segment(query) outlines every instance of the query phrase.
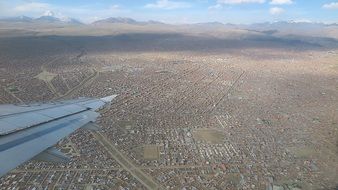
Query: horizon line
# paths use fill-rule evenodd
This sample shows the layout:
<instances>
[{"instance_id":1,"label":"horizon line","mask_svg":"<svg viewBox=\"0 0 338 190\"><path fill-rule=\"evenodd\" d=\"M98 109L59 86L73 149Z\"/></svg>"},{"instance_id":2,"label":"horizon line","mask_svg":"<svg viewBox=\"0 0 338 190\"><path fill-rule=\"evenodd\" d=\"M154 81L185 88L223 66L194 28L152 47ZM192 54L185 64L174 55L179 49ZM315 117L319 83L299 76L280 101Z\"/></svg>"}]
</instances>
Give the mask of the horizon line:
<instances>
[{"instance_id":1,"label":"horizon line","mask_svg":"<svg viewBox=\"0 0 338 190\"><path fill-rule=\"evenodd\" d=\"M193 24L191 25L201 24L216 23L224 25L250 25L267 23L270 24L281 22L292 23L303 23L320 24L331 25L338 24L337 22L329 22L317 21L298 19L300 20L285 20L265 21L260 22L242 23L237 23L216 21L202 22L194 22L178 23L174 23L157 20L150 19L148 20L140 20L130 17L116 16L118 17L111 17L101 18L94 21L88 22L84 22L83 20L73 17L60 17L54 16L42 15L38 17L27 16L25 15L21 15L19 16L0 16L0 20L17 18L24 17L30 18L33 19L37 19L43 17L50 17L59 19L61 21L66 22L66 19L73 19L81 23L86 25L93 24L96 22L106 20L111 18L130 19L137 22L141 23L142 22L149 22L153 21L154 22L158 22L162 24L175 25L186 25Z\"/></svg>"}]
</instances>

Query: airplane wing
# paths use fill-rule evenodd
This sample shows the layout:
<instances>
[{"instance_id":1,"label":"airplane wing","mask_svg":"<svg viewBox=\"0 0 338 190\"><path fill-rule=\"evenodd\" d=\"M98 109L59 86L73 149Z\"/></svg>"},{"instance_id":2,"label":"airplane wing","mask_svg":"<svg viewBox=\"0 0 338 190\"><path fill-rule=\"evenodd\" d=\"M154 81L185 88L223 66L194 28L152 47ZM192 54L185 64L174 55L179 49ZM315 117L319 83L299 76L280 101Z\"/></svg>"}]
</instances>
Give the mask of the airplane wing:
<instances>
[{"instance_id":1,"label":"airplane wing","mask_svg":"<svg viewBox=\"0 0 338 190\"><path fill-rule=\"evenodd\" d=\"M52 147L59 141L81 127L91 128L90 124L96 121L96 119L99 115L96 111L108 104L117 96L115 95L99 99L87 98L57 102L45 104L23 105L0 105L0 177L25 162L32 159L54 161L67 161L68 159L60 152Z\"/></svg>"}]
</instances>

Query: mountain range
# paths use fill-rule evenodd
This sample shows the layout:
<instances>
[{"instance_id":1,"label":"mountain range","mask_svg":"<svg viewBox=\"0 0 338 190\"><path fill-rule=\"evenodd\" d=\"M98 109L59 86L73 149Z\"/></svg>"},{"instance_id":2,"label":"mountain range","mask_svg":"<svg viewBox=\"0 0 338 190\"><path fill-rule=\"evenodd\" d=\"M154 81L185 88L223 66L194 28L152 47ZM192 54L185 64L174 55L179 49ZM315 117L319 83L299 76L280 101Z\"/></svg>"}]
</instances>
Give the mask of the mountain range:
<instances>
[{"instance_id":1,"label":"mountain range","mask_svg":"<svg viewBox=\"0 0 338 190\"><path fill-rule=\"evenodd\" d=\"M17 17L13 17L0 19L0 21L10 22L23 23L50 23L67 24L83 24L83 23L76 19L72 18L59 18L52 16L42 16L37 18L33 18L25 16L21 16Z\"/></svg>"},{"instance_id":2,"label":"mountain range","mask_svg":"<svg viewBox=\"0 0 338 190\"><path fill-rule=\"evenodd\" d=\"M269 22L249 24L248 25L240 24L232 24L228 23L226 24L219 22L207 22L203 23L187 24L187 25L207 27L226 27L242 29L259 30L263 29L269 31L277 30L282 29L292 29L296 28L309 29L319 29L325 27L336 26L337 28L338 24L337 23L333 24L328 24L312 22L308 22L304 21L305 22L289 21L279 21L277 22ZM72 18L59 18L52 16L42 16L38 18L33 18L25 16L20 16L18 17L2 18L0 21L6 22L29 23L47 23L70 24L85 24L80 21L76 19ZM138 21L131 18L123 17L112 17L104 19L98 20L89 24L96 25L119 24L141 25L154 24L158 24L165 25L165 23L157 21L149 20L151 21Z\"/></svg>"},{"instance_id":3,"label":"mountain range","mask_svg":"<svg viewBox=\"0 0 338 190\"><path fill-rule=\"evenodd\" d=\"M137 21L131 18L121 17L112 17L108 18L96 21L91 24L97 25L104 24L129 24L138 25L155 24L165 24L163 23L158 21L154 21L152 20L143 22L141 21Z\"/></svg>"}]
</instances>

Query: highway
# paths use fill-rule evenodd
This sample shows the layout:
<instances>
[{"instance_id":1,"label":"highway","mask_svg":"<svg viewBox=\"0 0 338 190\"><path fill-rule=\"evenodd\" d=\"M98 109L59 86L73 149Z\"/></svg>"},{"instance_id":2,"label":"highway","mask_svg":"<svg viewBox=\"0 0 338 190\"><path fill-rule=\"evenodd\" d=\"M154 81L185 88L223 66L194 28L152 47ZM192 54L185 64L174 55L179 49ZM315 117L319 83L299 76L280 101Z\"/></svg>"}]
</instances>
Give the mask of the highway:
<instances>
[{"instance_id":1,"label":"highway","mask_svg":"<svg viewBox=\"0 0 338 190\"><path fill-rule=\"evenodd\" d=\"M151 190L163 189L159 184L154 181L152 177L145 173L139 168L130 160L121 153L101 132L95 131L90 133L94 134L93 135L108 152L120 165L132 175L141 183L148 189Z\"/></svg>"}]
</instances>

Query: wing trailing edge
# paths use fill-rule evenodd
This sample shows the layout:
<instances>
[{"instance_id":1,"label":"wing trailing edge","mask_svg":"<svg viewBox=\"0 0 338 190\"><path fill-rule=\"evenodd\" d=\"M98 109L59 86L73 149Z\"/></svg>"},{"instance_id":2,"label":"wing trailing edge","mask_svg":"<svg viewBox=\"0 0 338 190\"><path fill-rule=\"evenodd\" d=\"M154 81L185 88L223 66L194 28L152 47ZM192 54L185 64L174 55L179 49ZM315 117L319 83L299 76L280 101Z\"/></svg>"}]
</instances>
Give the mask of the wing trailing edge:
<instances>
[{"instance_id":1,"label":"wing trailing edge","mask_svg":"<svg viewBox=\"0 0 338 190\"><path fill-rule=\"evenodd\" d=\"M54 147L50 147L33 158L34 160L47 162L60 163L66 163L70 161L70 158L64 154Z\"/></svg>"},{"instance_id":2,"label":"wing trailing edge","mask_svg":"<svg viewBox=\"0 0 338 190\"><path fill-rule=\"evenodd\" d=\"M76 130L83 127L89 130L100 130L94 123L99 115L96 111L109 104L117 95L105 97L100 99L86 98L51 103L20 106L11 105L1 106L0 104L0 177L4 175L11 170L31 159L36 159L46 161L54 161L58 162L67 161L67 157L63 155L59 152L52 148L56 143ZM12 108L12 110L1 110L4 108Z\"/></svg>"}]
</instances>

